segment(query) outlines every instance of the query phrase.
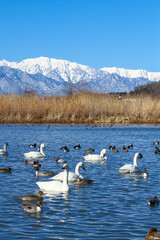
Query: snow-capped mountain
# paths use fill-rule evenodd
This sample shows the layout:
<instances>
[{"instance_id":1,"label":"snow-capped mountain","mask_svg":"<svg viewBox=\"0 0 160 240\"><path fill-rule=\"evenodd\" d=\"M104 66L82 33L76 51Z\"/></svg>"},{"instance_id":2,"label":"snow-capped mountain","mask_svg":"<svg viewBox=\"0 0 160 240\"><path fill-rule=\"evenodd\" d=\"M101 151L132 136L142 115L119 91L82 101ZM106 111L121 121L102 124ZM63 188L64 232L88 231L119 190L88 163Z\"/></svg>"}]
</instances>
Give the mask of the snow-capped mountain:
<instances>
[{"instance_id":1,"label":"snow-capped mountain","mask_svg":"<svg viewBox=\"0 0 160 240\"><path fill-rule=\"evenodd\" d=\"M122 77L135 78L141 77L142 78L146 78L150 80L151 81L159 81L160 79L160 72L148 72L145 70L133 70L121 68L111 67L112 68L106 67L105 68L101 68L101 70L107 72L111 73L115 73Z\"/></svg>"},{"instance_id":2,"label":"snow-capped mountain","mask_svg":"<svg viewBox=\"0 0 160 240\"><path fill-rule=\"evenodd\" d=\"M13 93L22 94L26 90L31 91L35 91L39 94L47 94L60 95L67 94L71 86L74 91L87 90L106 93L107 92L128 92L134 89L134 87L148 83L154 80L160 80L160 73L150 73L144 70L131 70L115 68L106 68L98 69L76 63L63 60L59 60L51 58L43 57L38 57L40 58L26 59L18 63L16 62L11 62L4 60L0 61L0 93Z\"/></svg>"}]
</instances>

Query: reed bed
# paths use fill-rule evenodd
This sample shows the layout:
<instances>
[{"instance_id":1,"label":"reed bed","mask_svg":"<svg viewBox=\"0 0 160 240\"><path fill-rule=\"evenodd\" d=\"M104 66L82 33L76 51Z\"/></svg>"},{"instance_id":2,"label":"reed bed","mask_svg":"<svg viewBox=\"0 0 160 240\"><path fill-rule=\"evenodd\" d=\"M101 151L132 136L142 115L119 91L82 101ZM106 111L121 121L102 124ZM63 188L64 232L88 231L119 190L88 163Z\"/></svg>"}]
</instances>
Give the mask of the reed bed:
<instances>
[{"instance_id":1,"label":"reed bed","mask_svg":"<svg viewBox=\"0 0 160 240\"><path fill-rule=\"evenodd\" d=\"M69 124L160 124L160 103L159 98L151 95L135 95L127 94L123 96L120 100L117 94L106 94L84 93L75 94L75 95L59 97L51 96L26 95L21 96L19 95L0 95L0 123L3 124Z\"/></svg>"}]
</instances>

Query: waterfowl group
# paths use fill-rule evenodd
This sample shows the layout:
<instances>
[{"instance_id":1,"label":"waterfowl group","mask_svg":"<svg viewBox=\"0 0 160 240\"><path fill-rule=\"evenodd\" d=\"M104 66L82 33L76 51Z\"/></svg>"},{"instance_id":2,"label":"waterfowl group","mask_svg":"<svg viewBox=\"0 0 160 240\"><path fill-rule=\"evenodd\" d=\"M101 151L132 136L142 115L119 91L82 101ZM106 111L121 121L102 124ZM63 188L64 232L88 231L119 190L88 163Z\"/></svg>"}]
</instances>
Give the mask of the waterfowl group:
<instances>
[{"instance_id":1,"label":"waterfowl group","mask_svg":"<svg viewBox=\"0 0 160 240\"><path fill-rule=\"evenodd\" d=\"M62 182L58 181L52 181L54 180L49 181L45 181L37 182L36 183L43 192L53 192L64 193L69 192L70 188L68 182L68 174L69 168L67 164L64 164L62 169L64 170L64 173Z\"/></svg>"},{"instance_id":2,"label":"waterfowl group","mask_svg":"<svg viewBox=\"0 0 160 240\"><path fill-rule=\"evenodd\" d=\"M37 195L22 195L21 198L22 201L38 201L37 204L21 204L22 207L26 212L31 213L41 212L42 205L41 201L44 197L42 195L46 192L70 192L69 182L74 182L78 185L92 184L94 180L86 179L79 173L80 168L85 169L84 162L79 162L75 168L75 172L70 172L67 164L63 165L63 169L64 171L56 175L47 181L41 181L35 182L41 190L37 192ZM140 176L146 177L148 174L146 168L142 171L138 165L137 159L142 157L141 153L137 153L134 155L133 164L127 164L118 169L120 173L139 173L139 177ZM87 162L107 160L106 153L106 149L102 149L101 154L91 154L95 150L90 148L84 151L90 154L83 156L85 160L83 161ZM36 176L53 176L56 172L39 172L39 168L40 166L38 161L32 160L25 160L25 163L33 165L36 172ZM29 159L34 158L32 159L39 158L36 153L39 153L45 156L43 152L44 144L41 143L40 152L36 152L32 151L23 155ZM154 227L148 231L146 238L149 239L158 239L159 233ZM154 197L147 202L151 206L158 205L159 201L157 197ZM11 168L5 169L0 169L0 172L11 172ZM57 157L57 163L65 163L66 161ZM114 152L119 152L118 149L113 146L111 150ZM74 145L74 149L79 149L81 148L80 144L75 146ZM134 147L130 145L130 146L123 148L124 152L128 147L128 149ZM66 146L63 148L64 152L67 148L69 150ZM7 151L7 146L3 150ZM33 145L29 147L37 147Z\"/></svg>"},{"instance_id":3,"label":"waterfowl group","mask_svg":"<svg viewBox=\"0 0 160 240\"><path fill-rule=\"evenodd\" d=\"M69 170L68 175L68 182L75 182L78 176L79 177L82 179L83 179L83 177L80 173L80 168L83 168L81 169L86 170L84 164L84 162L80 162L76 165L75 170L75 172L70 172ZM64 171L56 175L51 178L52 180L63 181L65 173Z\"/></svg>"},{"instance_id":4,"label":"waterfowl group","mask_svg":"<svg viewBox=\"0 0 160 240\"><path fill-rule=\"evenodd\" d=\"M43 148L45 148L45 145L42 143L40 146L40 151L33 151L26 153L24 153L25 158L30 159L35 159L44 158L45 156L44 151L43 153Z\"/></svg>"},{"instance_id":5,"label":"waterfowl group","mask_svg":"<svg viewBox=\"0 0 160 240\"><path fill-rule=\"evenodd\" d=\"M139 166L138 165L137 160L138 158L142 158L143 157L141 153L135 153L133 161L133 164L126 164L118 169L120 173L125 173L123 174L130 173L134 173L141 172L141 170Z\"/></svg>"}]
</instances>

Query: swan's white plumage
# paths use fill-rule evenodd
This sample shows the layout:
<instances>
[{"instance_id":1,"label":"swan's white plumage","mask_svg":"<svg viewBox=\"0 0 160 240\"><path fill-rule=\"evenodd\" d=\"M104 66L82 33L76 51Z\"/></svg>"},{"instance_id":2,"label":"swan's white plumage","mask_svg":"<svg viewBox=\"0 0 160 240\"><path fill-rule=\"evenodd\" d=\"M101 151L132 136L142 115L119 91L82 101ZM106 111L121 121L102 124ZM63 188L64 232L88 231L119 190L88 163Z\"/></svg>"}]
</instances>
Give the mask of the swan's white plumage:
<instances>
[{"instance_id":1,"label":"swan's white plumage","mask_svg":"<svg viewBox=\"0 0 160 240\"><path fill-rule=\"evenodd\" d=\"M141 158L142 157L141 153L135 153L133 161L133 164L126 164L120 168L118 169L120 173L136 173L141 172L141 170L137 163L137 158Z\"/></svg>"},{"instance_id":2,"label":"swan's white plumage","mask_svg":"<svg viewBox=\"0 0 160 240\"><path fill-rule=\"evenodd\" d=\"M106 151L106 149L102 149L100 153L101 154L89 154L85 156L83 156L85 160L85 161L89 162L96 161L106 161L107 159L106 155L105 157Z\"/></svg>"},{"instance_id":3,"label":"swan's white plumage","mask_svg":"<svg viewBox=\"0 0 160 240\"><path fill-rule=\"evenodd\" d=\"M55 192L62 193L69 192L68 177L68 171L69 169L67 164L64 164L63 167L64 171L63 182L57 181L50 181L36 182L36 183L43 192Z\"/></svg>"},{"instance_id":4,"label":"swan's white plumage","mask_svg":"<svg viewBox=\"0 0 160 240\"><path fill-rule=\"evenodd\" d=\"M0 155L8 155L8 153L7 149L8 143L6 141L4 144L4 148L2 149L0 149Z\"/></svg>"},{"instance_id":5,"label":"swan's white plumage","mask_svg":"<svg viewBox=\"0 0 160 240\"><path fill-rule=\"evenodd\" d=\"M45 156L44 151L43 153L43 148L45 148L45 145L42 143L40 146L40 151L33 151L26 153L24 153L25 158L31 159L44 158Z\"/></svg>"},{"instance_id":6,"label":"swan's white plumage","mask_svg":"<svg viewBox=\"0 0 160 240\"><path fill-rule=\"evenodd\" d=\"M82 162L80 162L76 165L75 170L75 174L74 172L70 172L69 170L68 175L68 181L71 182L75 182L78 176L79 177L82 179L83 179L83 177L80 173L80 168L83 168L85 171L84 163ZM51 178L53 180L63 181L64 176L64 172L60 172L60 173L56 175Z\"/></svg>"}]
</instances>

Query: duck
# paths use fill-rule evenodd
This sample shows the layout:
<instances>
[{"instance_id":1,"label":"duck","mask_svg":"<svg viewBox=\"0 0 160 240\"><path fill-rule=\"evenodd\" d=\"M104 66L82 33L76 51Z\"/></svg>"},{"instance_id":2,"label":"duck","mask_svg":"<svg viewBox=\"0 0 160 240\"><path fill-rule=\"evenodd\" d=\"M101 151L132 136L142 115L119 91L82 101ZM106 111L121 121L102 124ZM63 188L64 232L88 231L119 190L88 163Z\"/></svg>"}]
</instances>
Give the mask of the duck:
<instances>
[{"instance_id":1,"label":"duck","mask_svg":"<svg viewBox=\"0 0 160 240\"><path fill-rule=\"evenodd\" d=\"M92 184L94 180L86 179L81 179L79 176L76 180L76 184L79 185L81 185Z\"/></svg>"},{"instance_id":2,"label":"duck","mask_svg":"<svg viewBox=\"0 0 160 240\"><path fill-rule=\"evenodd\" d=\"M102 149L100 153L101 154L89 154L85 156L82 157L86 160L85 161L89 162L100 161L106 161L107 159L106 155L105 157L106 151L106 149Z\"/></svg>"},{"instance_id":3,"label":"duck","mask_svg":"<svg viewBox=\"0 0 160 240\"><path fill-rule=\"evenodd\" d=\"M62 182L58 181L46 181L36 182L36 183L39 187L44 193L47 192L51 192L64 193L68 193L70 190L68 182L68 176L69 166L66 164L64 164L62 168L64 171L63 180Z\"/></svg>"},{"instance_id":4,"label":"duck","mask_svg":"<svg viewBox=\"0 0 160 240\"><path fill-rule=\"evenodd\" d=\"M45 144L44 146L43 142L40 146L40 153L39 151L37 152L38 151L33 151L26 153L24 153L25 158L32 159L40 158L44 158L45 156L44 151L43 153L43 148L45 148Z\"/></svg>"},{"instance_id":5,"label":"duck","mask_svg":"<svg viewBox=\"0 0 160 240\"><path fill-rule=\"evenodd\" d=\"M154 197L148 200L148 205L152 206L156 206L159 205L159 201L157 197L158 196L154 196Z\"/></svg>"},{"instance_id":6,"label":"duck","mask_svg":"<svg viewBox=\"0 0 160 240\"><path fill-rule=\"evenodd\" d=\"M155 142L154 140L153 144L155 145L159 145L159 141Z\"/></svg>"},{"instance_id":7,"label":"duck","mask_svg":"<svg viewBox=\"0 0 160 240\"><path fill-rule=\"evenodd\" d=\"M35 143L33 144L29 144L29 147L33 147L36 148L37 144Z\"/></svg>"},{"instance_id":8,"label":"duck","mask_svg":"<svg viewBox=\"0 0 160 240\"><path fill-rule=\"evenodd\" d=\"M94 149L92 148L88 148L90 149L85 150L85 153L90 153L94 152Z\"/></svg>"},{"instance_id":9,"label":"duck","mask_svg":"<svg viewBox=\"0 0 160 240\"><path fill-rule=\"evenodd\" d=\"M39 201L37 201L37 204L21 204L22 209L23 208L25 212L31 213L35 213L40 212L42 211L41 206L41 202Z\"/></svg>"},{"instance_id":10,"label":"duck","mask_svg":"<svg viewBox=\"0 0 160 240\"><path fill-rule=\"evenodd\" d=\"M41 167L41 164L39 164L39 161L31 160L30 161L26 160L25 161L24 160L25 164L30 164L34 167Z\"/></svg>"},{"instance_id":11,"label":"duck","mask_svg":"<svg viewBox=\"0 0 160 240\"><path fill-rule=\"evenodd\" d=\"M41 196L44 195L43 190L42 192L41 190L37 192L37 195L29 194L31 195L23 195L19 198L23 201L42 201L43 197Z\"/></svg>"},{"instance_id":12,"label":"duck","mask_svg":"<svg viewBox=\"0 0 160 240\"><path fill-rule=\"evenodd\" d=\"M61 147L60 149L65 151L63 152L69 152L69 150L67 146L63 146L65 147Z\"/></svg>"},{"instance_id":13,"label":"duck","mask_svg":"<svg viewBox=\"0 0 160 240\"><path fill-rule=\"evenodd\" d=\"M56 160L57 164L60 163L65 163L67 161L62 159L61 160L58 156Z\"/></svg>"},{"instance_id":14,"label":"duck","mask_svg":"<svg viewBox=\"0 0 160 240\"><path fill-rule=\"evenodd\" d=\"M141 177L147 178L148 177L148 173L146 168L142 171L144 172L140 172L139 175Z\"/></svg>"},{"instance_id":15,"label":"duck","mask_svg":"<svg viewBox=\"0 0 160 240\"><path fill-rule=\"evenodd\" d=\"M126 148L130 148L128 149L133 148L133 144L130 145Z\"/></svg>"},{"instance_id":16,"label":"duck","mask_svg":"<svg viewBox=\"0 0 160 240\"><path fill-rule=\"evenodd\" d=\"M126 148L122 150L125 152L128 152L128 149Z\"/></svg>"},{"instance_id":17,"label":"duck","mask_svg":"<svg viewBox=\"0 0 160 240\"><path fill-rule=\"evenodd\" d=\"M0 173L11 173L12 169L9 167L10 168L6 168L0 169Z\"/></svg>"},{"instance_id":18,"label":"duck","mask_svg":"<svg viewBox=\"0 0 160 240\"><path fill-rule=\"evenodd\" d=\"M76 145L75 144L74 149L80 149L81 148L80 144Z\"/></svg>"},{"instance_id":19,"label":"duck","mask_svg":"<svg viewBox=\"0 0 160 240\"><path fill-rule=\"evenodd\" d=\"M81 168L86 171L84 164L84 162L79 162L76 166L75 168L75 172L70 172L69 170L68 177L68 181L71 182L75 182L77 177L81 177L79 178L83 179L83 177L80 173L80 168ZM64 175L65 173L64 172L60 172L60 173L56 175L51 178L53 180L63 181Z\"/></svg>"},{"instance_id":20,"label":"duck","mask_svg":"<svg viewBox=\"0 0 160 240\"><path fill-rule=\"evenodd\" d=\"M51 176L55 175L55 172L51 172L47 171L43 172L39 172L39 167L37 166L35 167L34 168L36 172L36 177L42 176L46 177L47 176Z\"/></svg>"},{"instance_id":21,"label":"duck","mask_svg":"<svg viewBox=\"0 0 160 240\"><path fill-rule=\"evenodd\" d=\"M0 149L0 155L8 155L8 153L7 149L8 143L6 141L4 144L4 148L2 149Z\"/></svg>"},{"instance_id":22,"label":"duck","mask_svg":"<svg viewBox=\"0 0 160 240\"><path fill-rule=\"evenodd\" d=\"M119 152L119 151L114 145L111 149L112 152Z\"/></svg>"},{"instance_id":23,"label":"duck","mask_svg":"<svg viewBox=\"0 0 160 240\"><path fill-rule=\"evenodd\" d=\"M88 150L85 150L85 153L89 153L89 154L95 151L93 148L89 148Z\"/></svg>"},{"instance_id":24,"label":"duck","mask_svg":"<svg viewBox=\"0 0 160 240\"><path fill-rule=\"evenodd\" d=\"M126 164L118 169L120 173L125 173L123 174L128 173L133 173L140 172L140 168L138 166L137 162L137 158L141 158L143 157L141 153L135 153L133 161L133 164Z\"/></svg>"},{"instance_id":25,"label":"duck","mask_svg":"<svg viewBox=\"0 0 160 240\"><path fill-rule=\"evenodd\" d=\"M160 239L160 231L157 231L157 228L150 228L146 236L146 239L149 240L156 240Z\"/></svg>"}]
</instances>

